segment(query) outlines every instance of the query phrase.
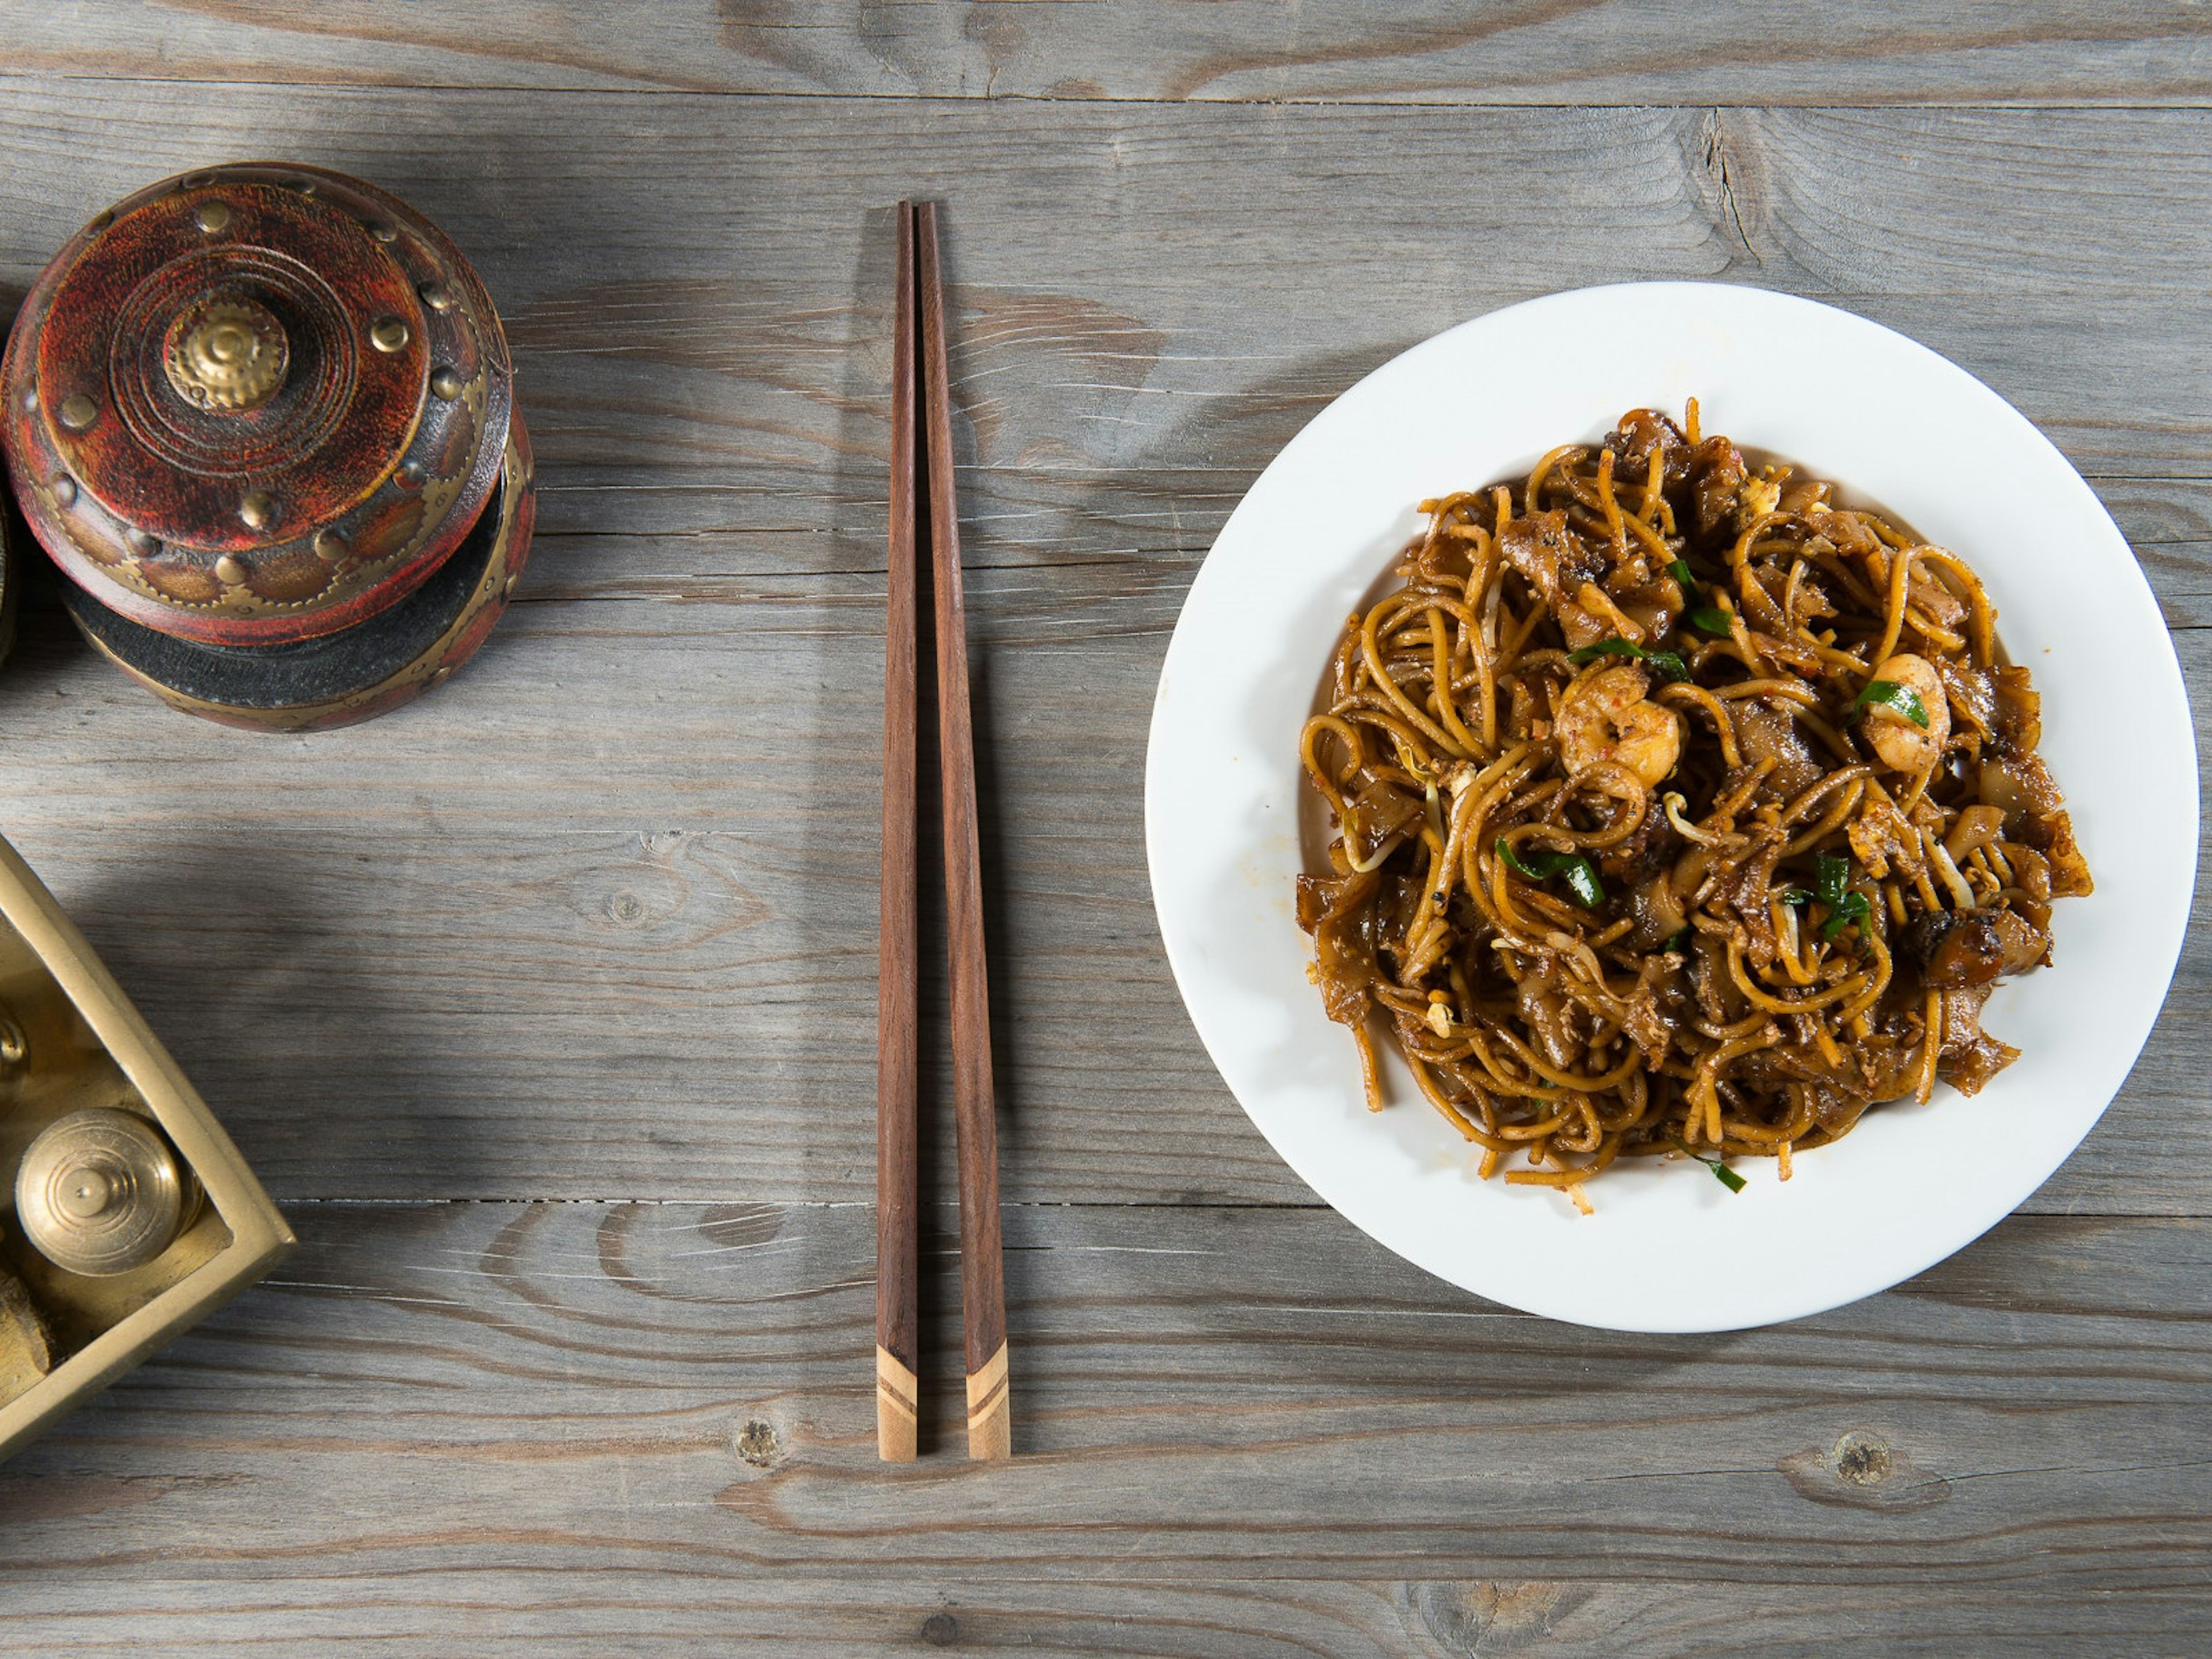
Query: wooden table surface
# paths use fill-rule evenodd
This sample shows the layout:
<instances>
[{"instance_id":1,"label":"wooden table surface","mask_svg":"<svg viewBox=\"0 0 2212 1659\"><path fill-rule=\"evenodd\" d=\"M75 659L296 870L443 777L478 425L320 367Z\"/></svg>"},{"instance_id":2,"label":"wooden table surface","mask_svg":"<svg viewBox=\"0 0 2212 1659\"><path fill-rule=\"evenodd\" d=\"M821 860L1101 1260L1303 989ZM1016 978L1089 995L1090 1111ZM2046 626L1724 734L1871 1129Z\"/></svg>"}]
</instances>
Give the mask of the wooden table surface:
<instances>
[{"instance_id":1,"label":"wooden table surface","mask_svg":"<svg viewBox=\"0 0 2212 1659\"><path fill-rule=\"evenodd\" d=\"M363 728L303 739L234 733L161 712L80 645L47 597L0 678L0 825L70 908L285 1206L302 1247L272 1279L0 1470L0 1652L826 1655L1023 1647L1125 1656L2185 1654L2212 1643L2212 897L2204 891L2163 1019L2102 1126L2020 1214L1888 1295L1776 1329L1680 1339L1587 1332L1482 1304L1395 1260L1321 1206L1251 1129L1194 1040L1160 951L1143 863L1139 787L1153 683L1182 597L1223 518L1278 447L1356 377L1447 324L1543 291L1639 276L1737 280L1830 300L1909 332L1979 374L2049 432L2118 518L2164 607L2203 732L2212 708L2212 15L2190 1L1960 0L1889 23L1874 9L1663 0L1371 9L1351 2L794 5L122 0L0 9L0 305L100 206L172 170L269 155L357 172L419 204L471 255L506 314L541 465L540 536L515 608L478 662L429 700ZM959 1454L950 1158L932 1167L925 1458L879 1467L872 1407L874 949L892 204L909 193L945 204L997 994L1017 1461L972 1467Z\"/></svg>"}]
</instances>

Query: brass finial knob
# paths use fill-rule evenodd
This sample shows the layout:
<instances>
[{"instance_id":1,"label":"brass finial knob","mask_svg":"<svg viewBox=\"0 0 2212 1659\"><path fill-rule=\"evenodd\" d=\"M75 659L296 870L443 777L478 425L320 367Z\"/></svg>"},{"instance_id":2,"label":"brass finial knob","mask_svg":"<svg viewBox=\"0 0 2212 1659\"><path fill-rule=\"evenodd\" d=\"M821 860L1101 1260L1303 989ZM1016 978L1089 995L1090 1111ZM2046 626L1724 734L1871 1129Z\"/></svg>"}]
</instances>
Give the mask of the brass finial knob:
<instances>
[{"instance_id":1,"label":"brass finial knob","mask_svg":"<svg viewBox=\"0 0 2212 1659\"><path fill-rule=\"evenodd\" d=\"M283 327L266 307L248 298L232 296L203 301L183 313L169 328L164 344L163 362L168 379L179 394L199 408L226 411L249 410L266 401L283 385L289 365L289 344Z\"/></svg>"},{"instance_id":2,"label":"brass finial knob","mask_svg":"<svg viewBox=\"0 0 2212 1659\"><path fill-rule=\"evenodd\" d=\"M159 1256L178 1236L186 1218L187 1176L158 1131L148 1120L120 1109L93 1109L73 1113L48 1126L31 1144L18 1170L15 1192L17 1218L31 1244L59 1268L89 1276L110 1276L131 1271Z\"/></svg>"}]
</instances>

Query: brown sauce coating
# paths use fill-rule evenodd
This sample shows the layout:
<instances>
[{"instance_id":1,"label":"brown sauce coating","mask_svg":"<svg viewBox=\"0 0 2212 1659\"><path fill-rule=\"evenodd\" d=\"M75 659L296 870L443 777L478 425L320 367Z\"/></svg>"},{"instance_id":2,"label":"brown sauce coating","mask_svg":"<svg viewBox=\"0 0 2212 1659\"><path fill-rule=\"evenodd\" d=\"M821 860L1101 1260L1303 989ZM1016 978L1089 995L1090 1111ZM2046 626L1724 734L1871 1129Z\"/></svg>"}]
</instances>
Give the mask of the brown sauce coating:
<instances>
[{"instance_id":1,"label":"brown sauce coating","mask_svg":"<svg viewBox=\"0 0 2212 1659\"><path fill-rule=\"evenodd\" d=\"M1372 1104L1381 1100L1370 1026L1381 1017L1431 1103L1483 1151L1482 1172L1570 1192L1625 1155L1779 1156L1839 1139L1875 1103L1929 1094L1938 1079L1973 1093L2018 1053L1981 1030L1981 1006L1997 981L2049 961L2051 902L2093 885L2039 744L2041 706L2027 672L2004 660L1986 594L1967 564L1820 480L1698 431L1694 403L1686 421L1635 410L1598 446L1562 446L1526 477L1423 504L1431 524L1402 556L1388 592L1348 620L1302 754L1330 826L1325 862L1297 882L1325 1012L1355 1032Z\"/></svg>"}]
</instances>

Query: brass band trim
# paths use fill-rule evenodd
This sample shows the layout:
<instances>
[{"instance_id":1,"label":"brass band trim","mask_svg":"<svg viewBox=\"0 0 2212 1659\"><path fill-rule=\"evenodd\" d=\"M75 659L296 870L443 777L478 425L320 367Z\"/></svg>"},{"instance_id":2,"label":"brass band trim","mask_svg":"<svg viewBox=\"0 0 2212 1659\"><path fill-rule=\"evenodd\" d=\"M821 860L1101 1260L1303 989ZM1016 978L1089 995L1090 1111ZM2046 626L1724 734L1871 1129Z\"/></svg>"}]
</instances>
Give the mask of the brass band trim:
<instances>
[{"instance_id":1,"label":"brass band trim","mask_svg":"<svg viewBox=\"0 0 2212 1659\"><path fill-rule=\"evenodd\" d=\"M478 625L487 608L496 604L503 612L508 589L528 556L528 537L517 534L516 524L534 488L533 464L519 416L510 428L504 463L505 477L494 548L484 572L469 598L442 635L418 657L378 684L315 702L274 707L233 705L198 698L161 684L125 661L95 635L81 627L79 631L101 656L176 711L238 727L285 732L331 728L349 724L402 704L447 677L459 664L450 660L456 645Z\"/></svg>"}]
</instances>

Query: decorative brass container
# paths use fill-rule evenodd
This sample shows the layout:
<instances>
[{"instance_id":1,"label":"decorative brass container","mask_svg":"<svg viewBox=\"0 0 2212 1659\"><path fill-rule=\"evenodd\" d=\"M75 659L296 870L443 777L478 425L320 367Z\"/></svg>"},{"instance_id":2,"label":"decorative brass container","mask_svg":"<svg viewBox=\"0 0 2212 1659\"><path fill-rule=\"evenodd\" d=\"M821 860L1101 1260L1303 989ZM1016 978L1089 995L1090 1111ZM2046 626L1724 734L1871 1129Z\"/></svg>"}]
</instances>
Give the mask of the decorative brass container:
<instances>
[{"instance_id":1,"label":"decorative brass container","mask_svg":"<svg viewBox=\"0 0 2212 1659\"><path fill-rule=\"evenodd\" d=\"M375 185L324 168L252 161L187 173L143 189L94 217L56 255L27 295L0 364L0 422L13 492L33 532L71 583L70 611L100 649L179 708L236 724L296 730L346 723L382 712L446 678L489 632L526 554L533 514L531 461L500 318L467 259L432 222ZM496 562L502 580L434 581L451 560L473 552L479 578Z\"/></svg>"},{"instance_id":2,"label":"decorative brass container","mask_svg":"<svg viewBox=\"0 0 2212 1659\"><path fill-rule=\"evenodd\" d=\"M160 1258L196 1217L198 1188L154 1125L136 1112L113 1108L88 1108L56 1121L41 1132L23 1155L15 1185L16 1219L28 1242L50 1264L86 1277L112 1277L129 1273Z\"/></svg>"},{"instance_id":3,"label":"decorative brass container","mask_svg":"<svg viewBox=\"0 0 2212 1659\"><path fill-rule=\"evenodd\" d=\"M42 884L4 841L0 841L0 1459L266 1273L292 1247L293 1235L219 1124Z\"/></svg>"}]
</instances>

